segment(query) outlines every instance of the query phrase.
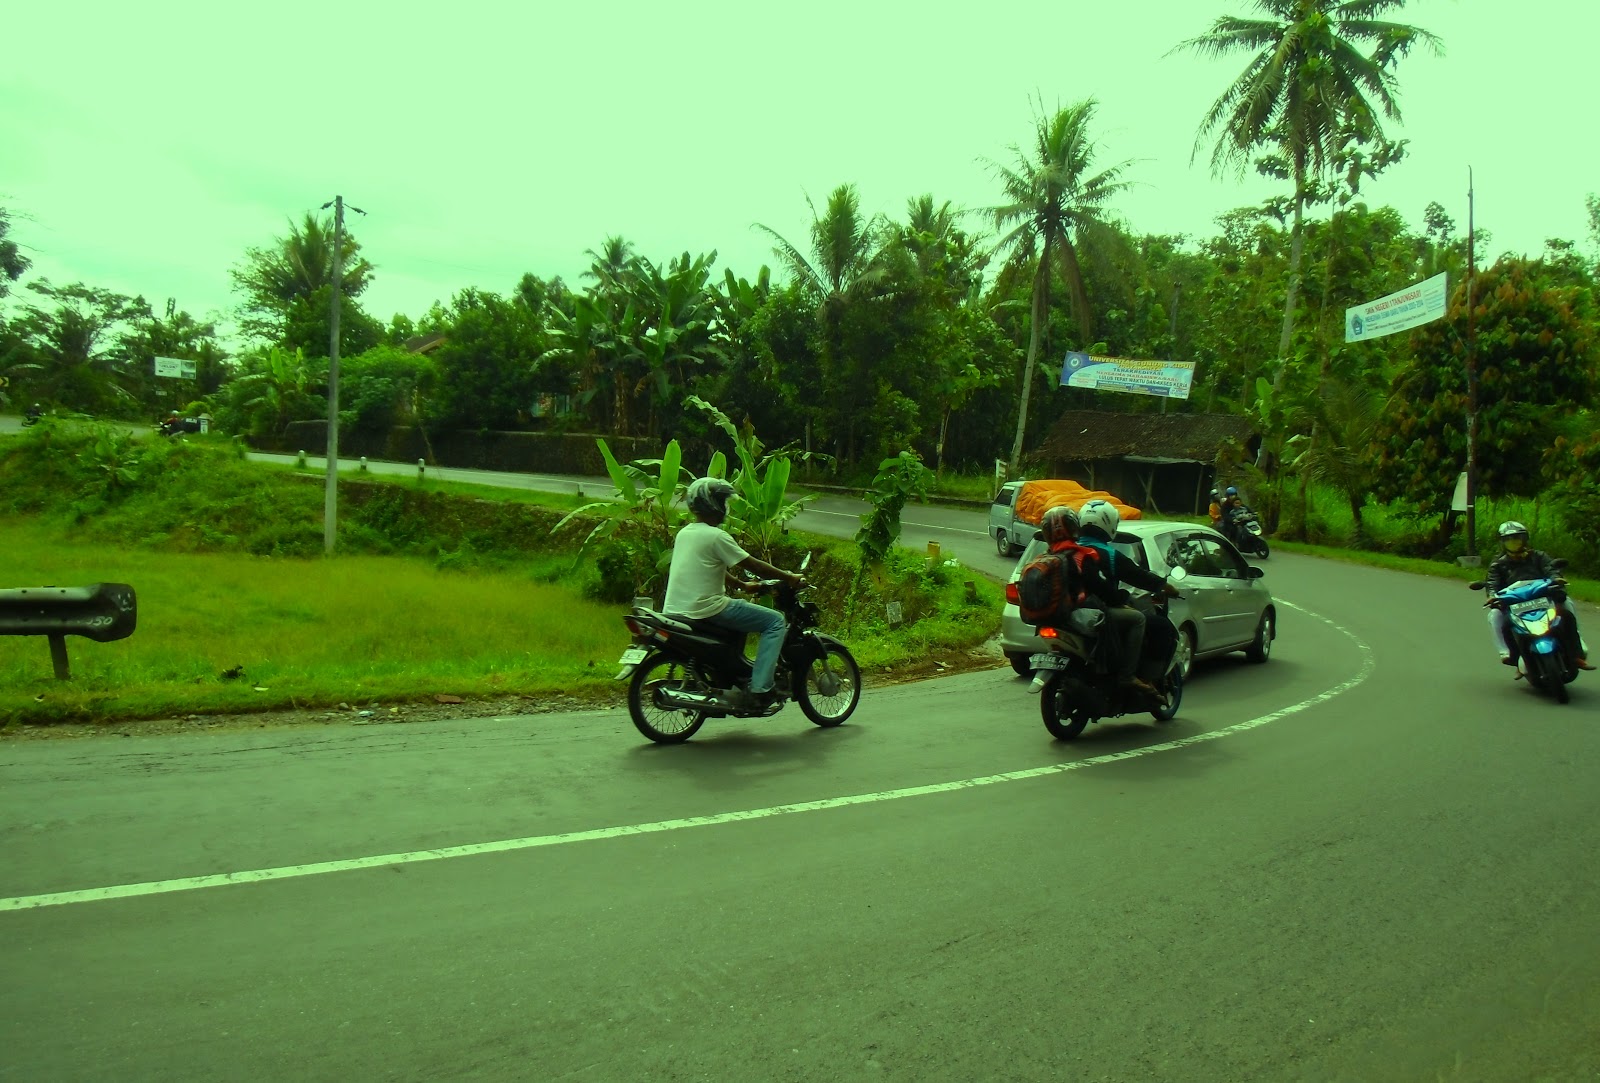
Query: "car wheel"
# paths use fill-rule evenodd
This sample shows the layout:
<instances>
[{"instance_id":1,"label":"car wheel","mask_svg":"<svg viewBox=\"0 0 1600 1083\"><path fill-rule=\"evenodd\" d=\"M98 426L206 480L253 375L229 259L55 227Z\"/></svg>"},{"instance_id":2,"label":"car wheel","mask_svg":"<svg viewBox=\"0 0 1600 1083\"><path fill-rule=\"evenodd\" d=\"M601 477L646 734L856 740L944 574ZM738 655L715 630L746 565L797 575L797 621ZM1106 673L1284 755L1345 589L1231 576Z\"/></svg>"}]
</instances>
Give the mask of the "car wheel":
<instances>
[{"instance_id":1,"label":"car wheel","mask_svg":"<svg viewBox=\"0 0 1600 1083\"><path fill-rule=\"evenodd\" d=\"M1186 623L1179 631L1179 637L1175 653L1174 663L1184 681L1188 680L1193 666L1196 644L1196 638L1194 629Z\"/></svg>"},{"instance_id":2,"label":"car wheel","mask_svg":"<svg viewBox=\"0 0 1600 1083\"><path fill-rule=\"evenodd\" d=\"M1029 676L1032 674L1031 655L1008 653L1006 658L1014 672L1019 676Z\"/></svg>"},{"instance_id":3,"label":"car wheel","mask_svg":"<svg viewBox=\"0 0 1600 1083\"><path fill-rule=\"evenodd\" d=\"M1245 651L1247 657L1251 662L1264 663L1269 660L1275 635L1274 615L1269 611L1263 613L1254 640Z\"/></svg>"},{"instance_id":4,"label":"car wheel","mask_svg":"<svg viewBox=\"0 0 1600 1083\"><path fill-rule=\"evenodd\" d=\"M1012 549L1004 530L997 530L995 535L997 552L1000 557L1008 557L1012 555Z\"/></svg>"}]
</instances>

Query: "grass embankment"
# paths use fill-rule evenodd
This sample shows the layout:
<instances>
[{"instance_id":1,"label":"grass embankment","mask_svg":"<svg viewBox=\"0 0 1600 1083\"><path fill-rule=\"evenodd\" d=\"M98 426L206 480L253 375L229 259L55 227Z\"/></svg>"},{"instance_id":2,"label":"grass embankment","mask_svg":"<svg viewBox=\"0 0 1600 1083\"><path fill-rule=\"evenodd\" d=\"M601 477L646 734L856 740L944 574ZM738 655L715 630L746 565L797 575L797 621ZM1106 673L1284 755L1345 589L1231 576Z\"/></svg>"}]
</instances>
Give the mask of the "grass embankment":
<instances>
[{"instance_id":1,"label":"grass embankment","mask_svg":"<svg viewBox=\"0 0 1600 1083\"><path fill-rule=\"evenodd\" d=\"M435 695L573 697L588 702L617 702L622 687L609 679L628 635L592 561L573 561L586 527L550 532L573 498L546 494L494 492L489 500L454 495L438 482L371 480L342 486L339 557L321 558L321 486L282 467L249 463L225 445L100 443L95 435L58 432L0 441L0 587L126 581L139 592L138 630L129 639L104 645L69 637L73 681L55 682L42 638L0 636L0 723L137 719L181 714L428 701ZM930 656L977 647L994 633L1000 610L999 588L957 567L931 568L908 552L866 578L853 596L855 549L849 542L794 533L783 563L811 548L824 628L847 641L868 673L933 665ZM906 619L891 629L883 616L887 601L899 602ZM976 580L976 601L966 600L966 580Z\"/></svg>"}]
</instances>

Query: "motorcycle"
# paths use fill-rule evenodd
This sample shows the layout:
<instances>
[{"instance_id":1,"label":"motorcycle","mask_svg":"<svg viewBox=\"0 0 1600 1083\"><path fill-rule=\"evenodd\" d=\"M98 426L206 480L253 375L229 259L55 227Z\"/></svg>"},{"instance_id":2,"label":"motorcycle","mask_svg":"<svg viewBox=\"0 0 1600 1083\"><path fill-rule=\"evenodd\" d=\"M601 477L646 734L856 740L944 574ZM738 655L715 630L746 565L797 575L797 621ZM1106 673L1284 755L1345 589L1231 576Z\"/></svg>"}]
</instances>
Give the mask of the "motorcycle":
<instances>
[{"instance_id":1,"label":"motorcycle","mask_svg":"<svg viewBox=\"0 0 1600 1083\"><path fill-rule=\"evenodd\" d=\"M1241 551L1258 555L1263 558L1267 558L1271 555L1259 519L1254 511L1247 507L1231 508L1227 514L1227 521L1229 525L1228 537Z\"/></svg>"},{"instance_id":2,"label":"motorcycle","mask_svg":"<svg viewBox=\"0 0 1600 1083\"><path fill-rule=\"evenodd\" d=\"M849 650L839 641L817 630L819 607L800 596L813 588L808 583L796 588L781 580L763 580L757 585L774 593L776 607L786 616L787 628L777 665L772 700L760 709L743 709L728 701L731 691L748 686L753 663L745 653L746 633L726 630L708 622L666 614L638 605L622 620L634 638L619 660L622 667L615 680L629 680L628 703L630 718L641 734L659 744L676 744L692 738L707 718L772 717L792 698L811 722L825 729L843 724L855 710L861 694L860 668ZM808 553L800 567L802 574L811 561Z\"/></svg>"},{"instance_id":3,"label":"motorcycle","mask_svg":"<svg viewBox=\"0 0 1600 1083\"><path fill-rule=\"evenodd\" d=\"M1091 722L1132 713L1149 712L1155 720L1165 722L1176 716L1183 696L1183 671L1175 652L1165 662L1164 677L1157 683L1155 696L1136 688L1119 686L1098 634L1106 626L1100 611L1083 607L1074 611L1063 627L1040 626L1037 634L1051 646L1048 652L1033 655L1031 661L1036 674L1048 674L1039 693L1042 722L1053 738L1064 741L1076 739ZM1176 585L1188 576L1184 567L1173 568L1168 579ZM1152 598L1164 620L1165 597Z\"/></svg>"},{"instance_id":4,"label":"motorcycle","mask_svg":"<svg viewBox=\"0 0 1600 1083\"><path fill-rule=\"evenodd\" d=\"M1504 607L1514 647L1519 679L1525 678L1536 690L1549 693L1562 705L1569 701L1568 684L1575 680L1579 672L1575 652L1566 640L1562 625L1568 619L1562 604L1565 600L1565 580L1555 578L1517 581L1490 595L1484 604L1485 608ZM1468 584L1471 590L1487 590L1487 584L1482 580ZM1565 567L1566 561L1557 560L1552 563L1558 572Z\"/></svg>"},{"instance_id":5,"label":"motorcycle","mask_svg":"<svg viewBox=\"0 0 1600 1083\"><path fill-rule=\"evenodd\" d=\"M202 430L199 420L195 418L170 417L159 422L157 427L159 432L162 436L170 437L186 433L198 433Z\"/></svg>"},{"instance_id":6,"label":"motorcycle","mask_svg":"<svg viewBox=\"0 0 1600 1083\"><path fill-rule=\"evenodd\" d=\"M25 428L33 426L39 423L42 419L42 414L29 412L22 419L21 425Z\"/></svg>"}]
</instances>

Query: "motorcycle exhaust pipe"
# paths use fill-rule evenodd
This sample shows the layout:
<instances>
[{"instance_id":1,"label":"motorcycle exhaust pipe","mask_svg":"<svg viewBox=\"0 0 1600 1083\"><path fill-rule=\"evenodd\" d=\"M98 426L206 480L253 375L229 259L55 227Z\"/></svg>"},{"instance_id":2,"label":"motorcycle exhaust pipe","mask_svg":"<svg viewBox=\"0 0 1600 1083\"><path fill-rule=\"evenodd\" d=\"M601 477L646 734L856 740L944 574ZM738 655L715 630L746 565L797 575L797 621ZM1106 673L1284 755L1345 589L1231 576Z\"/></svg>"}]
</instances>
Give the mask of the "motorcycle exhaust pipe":
<instances>
[{"instance_id":1,"label":"motorcycle exhaust pipe","mask_svg":"<svg viewBox=\"0 0 1600 1083\"><path fill-rule=\"evenodd\" d=\"M659 701L664 707L686 709L713 709L727 706L714 695L694 693L677 690L662 689L657 693Z\"/></svg>"}]
</instances>

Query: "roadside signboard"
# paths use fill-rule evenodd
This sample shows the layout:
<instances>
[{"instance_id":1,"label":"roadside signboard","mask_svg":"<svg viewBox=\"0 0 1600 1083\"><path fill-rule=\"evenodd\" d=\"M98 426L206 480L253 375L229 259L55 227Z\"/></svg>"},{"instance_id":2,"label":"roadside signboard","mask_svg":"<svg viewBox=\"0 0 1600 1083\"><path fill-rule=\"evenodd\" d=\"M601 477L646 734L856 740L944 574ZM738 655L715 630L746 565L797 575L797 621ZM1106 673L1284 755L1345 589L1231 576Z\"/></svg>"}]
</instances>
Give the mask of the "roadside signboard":
<instances>
[{"instance_id":1,"label":"roadside signboard","mask_svg":"<svg viewBox=\"0 0 1600 1083\"><path fill-rule=\"evenodd\" d=\"M1401 290L1346 310L1346 343L1382 337L1428 323L1445 315L1447 302L1447 274L1442 273Z\"/></svg>"},{"instance_id":2,"label":"roadside signboard","mask_svg":"<svg viewBox=\"0 0 1600 1083\"><path fill-rule=\"evenodd\" d=\"M154 375L162 377L193 379L196 374L196 362L192 359L180 359L156 356L154 360Z\"/></svg>"},{"instance_id":3,"label":"roadside signboard","mask_svg":"<svg viewBox=\"0 0 1600 1083\"><path fill-rule=\"evenodd\" d=\"M1194 363L1092 356L1081 352L1068 352L1065 358L1060 380L1061 386L1146 395L1165 398L1188 399L1193 377Z\"/></svg>"}]
</instances>

